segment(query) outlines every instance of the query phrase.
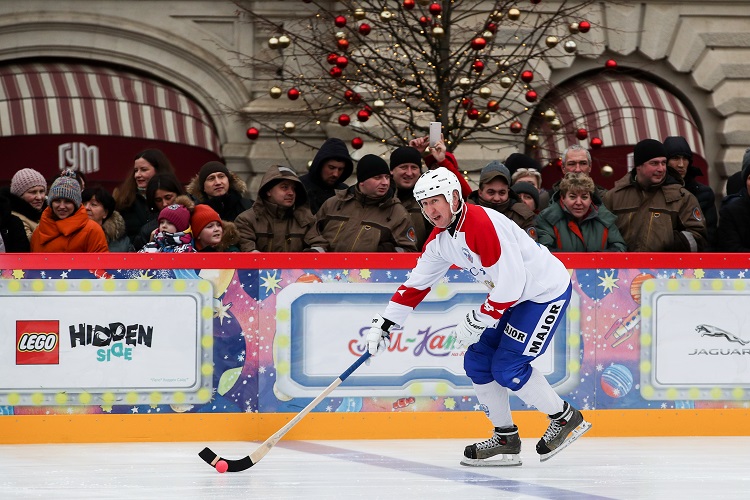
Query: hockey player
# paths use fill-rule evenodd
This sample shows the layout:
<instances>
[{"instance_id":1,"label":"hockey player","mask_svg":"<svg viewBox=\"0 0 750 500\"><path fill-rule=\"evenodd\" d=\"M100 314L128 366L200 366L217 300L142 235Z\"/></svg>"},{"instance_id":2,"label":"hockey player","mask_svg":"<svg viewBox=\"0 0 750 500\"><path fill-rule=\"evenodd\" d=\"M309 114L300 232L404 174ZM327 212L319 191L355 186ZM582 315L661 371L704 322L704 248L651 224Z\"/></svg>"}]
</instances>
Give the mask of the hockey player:
<instances>
[{"instance_id":1,"label":"hockey player","mask_svg":"<svg viewBox=\"0 0 750 500\"><path fill-rule=\"evenodd\" d=\"M540 372L531 366L531 362L544 353L559 322L563 319L571 294L570 276L563 264L544 247L537 244L521 228L499 212L479 206L463 204L460 194L460 185L455 175L443 167L423 173L414 188L414 195L419 202L424 216L435 226L411 275L396 291L382 315L375 315L366 337L371 356L385 350L391 327L403 324L410 313L453 265L466 269L488 286L490 291L484 303L470 312L455 328L456 346L468 348L464 357L464 367L494 428L494 435L487 440L466 446L461 464L473 466L496 465L520 465L521 441L510 411L509 389L526 403L549 415L551 423L535 447L542 461L549 459L589 429L590 425L576 408L560 398Z\"/></svg>"}]
</instances>

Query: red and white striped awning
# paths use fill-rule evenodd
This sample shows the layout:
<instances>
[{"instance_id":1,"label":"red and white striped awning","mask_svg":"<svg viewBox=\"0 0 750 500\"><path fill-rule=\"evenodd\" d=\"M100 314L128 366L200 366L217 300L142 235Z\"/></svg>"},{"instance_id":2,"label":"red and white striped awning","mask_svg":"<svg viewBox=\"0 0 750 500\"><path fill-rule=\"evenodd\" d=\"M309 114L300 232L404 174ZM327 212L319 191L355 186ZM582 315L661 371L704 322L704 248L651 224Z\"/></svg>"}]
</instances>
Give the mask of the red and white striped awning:
<instances>
[{"instance_id":1,"label":"red and white striped awning","mask_svg":"<svg viewBox=\"0 0 750 500\"><path fill-rule=\"evenodd\" d=\"M687 107L676 96L652 82L627 75L616 73L601 73L590 78L579 78L558 87L542 102L538 109L542 114L549 108L554 109L563 127L556 132L551 129L548 121L537 114L530 124L529 130L539 130L541 157L548 159L558 158L569 145L574 144L590 147L592 137L601 137L604 147L623 146L632 146L644 139L651 138L662 141L669 136L684 136L695 154L705 158L703 142L699 128ZM588 132L588 139L581 140L576 137L576 131L582 128Z\"/></svg>"},{"instance_id":2,"label":"red and white striped awning","mask_svg":"<svg viewBox=\"0 0 750 500\"><path fill-rule=\"evenodd\" d=\"M0 66L0 137L49 134L99 135L149 139L200 147L220 155L220 143L208 114L192 99L175 88L139 74L81 63L24 63Z\"/></svg>"}]
</instances>

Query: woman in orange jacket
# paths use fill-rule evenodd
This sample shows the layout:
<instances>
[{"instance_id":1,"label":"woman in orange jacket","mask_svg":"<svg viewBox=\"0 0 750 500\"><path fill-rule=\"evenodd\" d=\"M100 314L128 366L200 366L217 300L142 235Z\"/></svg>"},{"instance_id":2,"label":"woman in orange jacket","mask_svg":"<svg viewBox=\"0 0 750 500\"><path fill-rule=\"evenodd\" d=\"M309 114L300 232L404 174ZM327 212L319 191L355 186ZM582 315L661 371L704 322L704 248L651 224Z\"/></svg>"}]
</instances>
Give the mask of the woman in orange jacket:
<instances>
[{"instance_id":1,"label":"woman in orange jacket","mask_svg":"<svg viewBox=\"0 0 750 500\"><path fill-rule=\"evenodd\" d=\"M48 206L43 212L38 226L32 235L31 242L31 252L108 252L108 247L105 235L100 225L89 218L85 209L82 205L81 192L81 187L75 177L75 172L65 171L53 184L49 191Z\"/></svg>"}]
</instances>

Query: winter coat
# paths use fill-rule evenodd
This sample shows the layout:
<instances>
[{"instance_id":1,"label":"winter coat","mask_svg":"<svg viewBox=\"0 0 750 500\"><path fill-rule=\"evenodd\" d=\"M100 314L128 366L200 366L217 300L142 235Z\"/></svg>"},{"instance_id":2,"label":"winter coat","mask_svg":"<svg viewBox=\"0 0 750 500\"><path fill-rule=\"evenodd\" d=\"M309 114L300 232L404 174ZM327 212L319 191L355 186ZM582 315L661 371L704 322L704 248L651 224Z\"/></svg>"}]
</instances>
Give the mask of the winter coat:
<instances>
[{"instance_id":1,"label":"winter coat","mask_svg":"<svg viewBox=\"0 0 750 500\"><path fill-rule=\"evenodd\" d=\"M196 204L207 204L217 212L222 220L233 222L239 214L252 207L253 201L249 196L249 194L246 183L237 176L234 172L230 172L229 177L229 188L226 194L216 197L209 197L204 191L200 181L199 175L197 175L191 180L186 189L188 194L194 199Z\"/></svg>"},{"instance_id":2,"label":"winter coat","mask_svg":"<svg viewBox=\"0 0 750 500\"><path fill-rule=\"evenodd\" d=\"M142 253L187 253L196 251L194 247L193 236L188 227L188 230L174 233L159 231L154 236L154 240L148 243L137 252Z\"/></svg>"},{"instance_id":3,"label":"winter coat","mask_svg":"<svg viewBox=\"0 0 750 500\"><path fill-rule=\"evenodd\" d=\"M521 201L517 194L509 189L509 198L505 202L498 204L487 203L479 197L478 191L473 191L467 199L467 203L481 206L498 211L510 219L527 232L528 235L537 241L537 233L535 225L536 214L527 205Z\"/></svg>"},{"instance_id":4,"label":"winter coat","mask_svg":"<svg viewBox=\"0 0 750 500\"><path fill-rule=\"evenodd\" d=\"M239 215L235 221L240 238L240 250L246 252L258 251L267 252L300 252L312 246L321 247L325 246L325 240L314 232L315 219L307 204L307 195L304 187L294 171L288 168L274 165L263 176L259 190L259 195L252 208ZM296 196L294 206L289 208L282 207L269 201L266 194L272 185L282 180L288 180L294 183Z\"/></svg>"},{"instance_id":5,"label":"winter coat","mask_svg":"<svg viewBox=\"0 0 750 500\"><path fill-rule=\"evenodd\" d=\"M0 195L0 238L3 244L4 252L30 252L30 244L23 221L17 216L12 213L10 200Z\"/></svg>"},{"instance_id":6,"label":"winter coat","mask_svg":"<svg viewBox=\"0 0 750 500\"><path fill-rule=\"evenodd\" d=\"M409 214L415 231L416 239L416 245L420 252L432 230L432 226L422 213L420 205L416 200L413 194L413 189L403 190L405 189L397 189L397 196L400 201Z\"/></svg>"},{"instance_id":7,"label":"winter coat","mask_svg":"<svg viewBox=\"0 0 750 500\"><path fill-rule=\"evenodd\" d=\"M697 199L683 187L683 181L675 170L667 166L667 176L662 184L645 190L636 182L636 168L614 183L614 187L605 194L603 201L605 206L617 216L617 226L626 243L629 252L657 252L661 251L690 252L702 251L705 247L707 234L704 217Z\"/></svg>"},{"instance_id":8,"label":"winter coat","mask_svg":"<svg viewBox=\"0 0 750 500\"><path fill-rule=\"evenodd\" d=\"M43 211L47 206L46 200L41 211L37 210L22 198L10 192L10 188L7 187L0 190L0 197L6 198L10 203L11 213L20 219L23 223L27 238L30 242L31 237L39 222Z\"/></svg>"},{"instance_id":9,"label":"winter coat","mask_svg":"<svg viewBox=\"0 0 750 500\"><path fill-rule=\"evenodd\" d=\"M126 229L126 234L130 241L135 243L138 234L143 225L152 220L155 220L158 214L153 212L148 206L145 196L138 193L135 198L133 203L128 207L118 210L124 220Z\"/></svg>"},{"instance_id":10,"label":"winter coat","mask_svg":"<svg viewBox=\"0 0 750 500\"><path fill-rule=\"evenodd\" d=\"M126 226L125 221L118 211L113 211L112 214L103 221L102 226L108 245L109 252L133 252L133 246L126 233Z\"/></svg>"},{"instance_id":11,"label":"winter coat","mask_svg":"<svg viewBox=\"0 0 750 500\"><path fill-rule=\"evenodd\" d=\"M76 212L61 220L54 218L51 207L45 208L37 228L32 235L31 252L108 252L107 241L102 227L88 217L86 209L81 205Z\"/></svg>"},{"instance_id":12,"label":"winter coat","mask_svg":"<svg viewBox=\"0 0 750 500\"><path fill-rule=\"evenodd\" d=\"M324 202L335 195L337 190L344 190L348 187L344 182L350 177L354 169L352 160L349 154L346 144L340 139L334 138L326 140L314 157L308 173L301 176L300 179L306 191L310 208L312 214L316 214ZM335 186L330 186L324 182L321 177L321 170L325 161L332 159L343 161L345 165L341 176Z\"/></svg>"},{"instance_id":13,"label":"winter coat","mask_svg":"<svg viewBox=\"0 0 750 500\"><path fill-rule=\"evenodd\" d=\"M324 250L339 252L417 252L415 231L409 214L394 194L393 187L383 197L376 199L366 197L355 185L346 190L338 191L334 197L327 200L316 215L316 231L325 239Z\"/></svg>"},{"instance_id":14,"label":"winter coat","mask_svg":"<svg viewBox=\"0 0 750 500\"><path fill-rule=\"evenodd\" d=\"M750 196L747 189L742 189L737 193L726 197L722 203L717 231L717 250L727 252L750 252Z\"/></svg>"},{"instance_id":15,"label":"winter coat","mask_svg":"<svg viewBox=\"0 0 750 500\"><path fill-rule=\"evenodd\" d=\"M236 224L228 221L221 221L222 229L223 229L221 241L215 246L204 247L200 249L196 249L197 252L240 252L239 243L239 233Z\"/></svg>"},{"instance_id":16,"label":"winter coat","mask_svg":"<svg viewBox=\"0 0 750 500\"><path fill-rule=\"evenodd\" d=\"M714 192L710 187L695 180L695 176L700 176L703 174L699 168L689 165L684 180L685 188L697 198L705 219L707 232L707 242L710 247L714 248L716 244L716 233L718 222L718 216L716 206L716 200Z\"/></svg>"},{"instance_id":17,"label":"winter coat","mask_svg":"<svg viewBox=\"0 0 750 500\"><path fill-rule=\"evenodd\" d=\"M552 251L577 252L622 252L627 250L626 244L619 231L616 224L617 218L602 203L596 194L593 195L590 211L581 221L577 221L560 200L560 190L552 194L551 204L537 216L536 225L539 243L544 245Z\"/></svg>"}]
</instances>

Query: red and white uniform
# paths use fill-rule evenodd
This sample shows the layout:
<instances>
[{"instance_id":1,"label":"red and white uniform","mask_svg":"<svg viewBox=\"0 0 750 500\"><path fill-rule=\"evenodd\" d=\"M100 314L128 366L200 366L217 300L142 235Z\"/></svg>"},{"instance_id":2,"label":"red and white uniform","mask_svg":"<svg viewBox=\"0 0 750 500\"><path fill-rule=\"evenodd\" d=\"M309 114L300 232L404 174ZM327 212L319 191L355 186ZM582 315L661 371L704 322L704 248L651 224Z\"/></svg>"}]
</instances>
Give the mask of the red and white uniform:
<instances>
[{"instance_id":1,"label":"red and white uniform","mask_svg":"<svg viewBox=\"0 0 750 500\"><path fill-rule=\"evenodd\" d=\"M518 303L528 301L542 303L550 301L564 293L570 284L570 276L564 265L543 246L539 245L515 223L499 212L475 205L464 204L453 236L447 229L435 228L425 244L424 250L410 276L392 297L382 316L402 326L407 317L429 292L432 286L441 280L453 264L474 275L475 280L488 286L490 291L485 301L476 313L478 319L489 327L496 325L505 310Z\"/></svg>"}]
</instances>

